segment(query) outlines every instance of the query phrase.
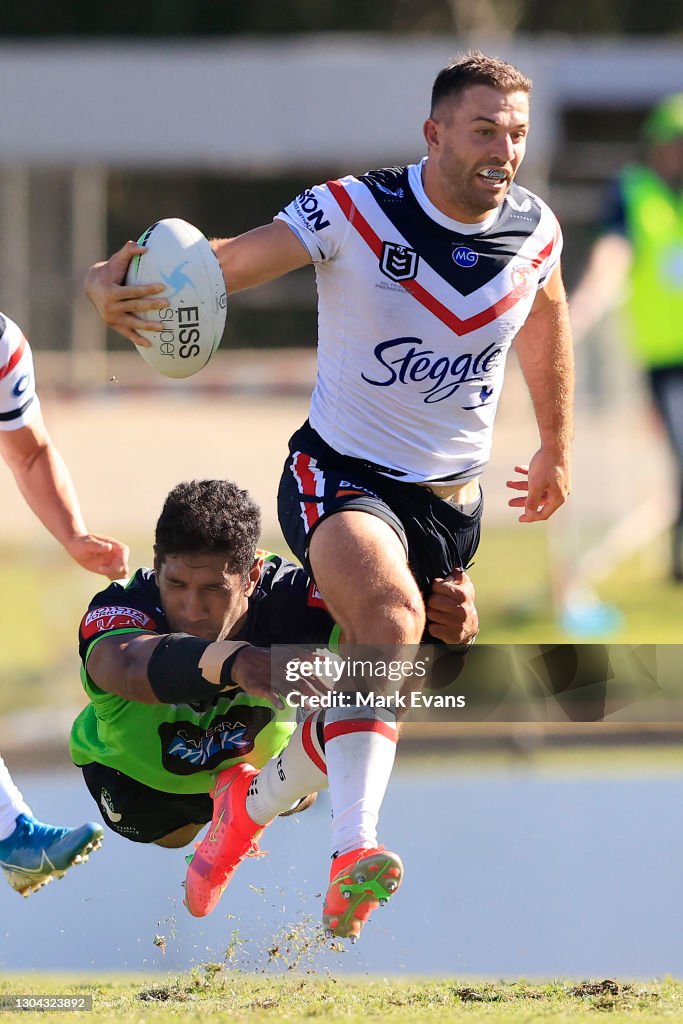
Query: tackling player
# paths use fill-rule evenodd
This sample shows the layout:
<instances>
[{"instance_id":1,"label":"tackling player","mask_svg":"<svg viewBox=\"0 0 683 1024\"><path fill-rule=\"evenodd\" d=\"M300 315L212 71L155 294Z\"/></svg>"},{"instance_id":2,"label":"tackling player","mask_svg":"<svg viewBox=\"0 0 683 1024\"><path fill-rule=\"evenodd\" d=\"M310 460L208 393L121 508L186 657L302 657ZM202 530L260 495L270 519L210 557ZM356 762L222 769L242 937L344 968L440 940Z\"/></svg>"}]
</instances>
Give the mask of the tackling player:
<instances>
[{"instance_id":1,"label":"tackling player","mask_svg":"<svg viewBox=\"0 0 683 1024\"><path fill-rule=\"evenodd\" d=\"M269 652L260 648L293 642L325 646L335 642L338 631L304 570L277 556L256 551L260 530L260 511L246 492L227 480L182 482L168 494L155 531L154 570L139 569L125 587L116 582L93 598L79 628L83 685L90 702L73 725L70 751L109 827L133 841L178 848L190 842L210 819L213 825L194 856L187 873L186 900L191 913L202 917L213 909L237 867L252 849L263 826L327 784L325 745L321 712L310 714L296 727L289 712L272 707L273 693L292 691L292 684L276 678L273 692ZM456 643L477 628L472 586L467 578L457 586L442 586L436 616L447 639ZM296 686L303 693L325 692L319 684Z\"/></svg>"},{"instance_id":2,"label":"tackling player","mask_svg":"<svg viewBox=\"0 0 683 1024\"><path fill-rule=\"evenodd\" d=\"M128 548L117 540L88 532L68 469L47 432L36 393L32 357L28 341L14 322L0 313L0 453L10 469L27 503L43 524L80 566L113 579L127 574ZM77 828L56 827L37 821L10 776L9 772L0 756L0 867L13 888L26 897L56 877L61 877L70 865L87 859L88 853L101 844L102 827L91 822Z\"/></svg>"},{"instance_id":3,"label":"tackling player","mask_svg":"<svg viewBox=\"0 0 683 1024\"><path fill-rule=\"evenodd\" d=\"M279 520L290 547L310 571L349 644L380 644L388 652L416 649L426 625L425 601L431 582L469 564L478 545L483 504L479 480L490 454L494 419L502 387L505 362L513 341L532 397L541 446L510 487L523 493L510 501L524 523L547 520L568 498L572 428L573 364L565 294L560 271L561 231L548 205L514 180L524 157L529 126L530 79L506 62L475 52L440 71L433 85L431 112L423 127L428 154L419 164L346 177L304 190L273 222L242 235L213 242L230 293L251 287L313 262L319 297L318 374L308 422L292 436L279 492ZM337 858L332 865L328 899L341 900L336 877L374 857L372 835L395 756L396 724L374 731L354 709L338 707L326 715L327 758ZM85 288L104 320L135 343L145 345L144 332L162 327L136 315L167 305L157 294L164 286L122 287L128 263L142 248L130 242L107 262L90 269Z\"/></svg>"}]
</instances>

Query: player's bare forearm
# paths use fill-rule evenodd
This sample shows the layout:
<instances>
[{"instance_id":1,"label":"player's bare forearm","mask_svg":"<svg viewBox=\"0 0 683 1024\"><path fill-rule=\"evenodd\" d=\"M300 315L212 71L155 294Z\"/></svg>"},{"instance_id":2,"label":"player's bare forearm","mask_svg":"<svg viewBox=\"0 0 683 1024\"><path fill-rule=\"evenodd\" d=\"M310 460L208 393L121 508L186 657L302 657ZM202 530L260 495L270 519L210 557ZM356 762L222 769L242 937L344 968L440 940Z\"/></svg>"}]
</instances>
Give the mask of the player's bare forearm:
<instances>
[{"instance_id":1,"label":"player's bare forearm","mask_svg":"<svg viewBox=\"0 0 683 1024\"><path fill-rule=\"evenodd\" d=\"M570 453L573 434L574 367L572 343L566 298L558 267L537 297L526 323L516 338L515 345L521 366L533 403L540 439L540 447L528 466L527 492L521 522L528 522L546 519L564 503L570 491ZM509 504L519 507L519 498Z\"/></svg>"},{"instance_id":2,"label":"player's bare forearm","mask_svg":"<svg viewBox=\"0 0 683 1024\"><path fill-rule=\"evenodd\" d=\"M138 703L155 704L167 702L165 693L160 690L158 678L153 686L150 680L150 661L161 641L171 639L164 635L138 632L130 634L102 637L95 645L88 656L87 671L92 681L104 691ZM330 687L319 679L302 680L294 687L284 682L273 687L270 651L245 644L236 655L230 672L232 683L219 686L201 660L196 667L207 684L216 683L216 693L238 687L248 694L270 701L280 708L285 707L280 695L294 689L307 696L325 694ZM174 701L179 697L187 703L203 698L195 688L191 673L185 677L179 690L175 679L176 669L167 665L166 672L173 685ZM228 655L221 647L236 645L219 641L209 645L209 651L219 647L216 657L209 660L220 666L220 660ZM183 643L189 642L200 643L193 638L172 634Z\"/></svg>"},{"instance_id":3,"label":"player's bare forearm","mask_svg":"<svg viewBox=\"0 0 683 1024\"><path fill-rule=\"evenodd\" d=\"M228 293L234 293L273 280L291 271L307 265L311 262L309 253L291 229L281 221L275 221L233 238L211 240L211 244L221 265Z\"/></svg>"},{"instance_id":4,"label":"player's bare forearm","mask_svg":"<svg viewBox=\"0 0 683 1024\"><path fill-rule=\"evenodd\" d=\"M87 533L78 500L68 469L49 435L40 414L30 424L15 431L3 432L0 436L0 452L14 475L18 487L29 506L49 532L66 547L73 538Z\"/></svg>"},{"instance_id":5,"label":"player's bare forearm","mask_svg":"<svg viewBox=\"0 0 683 1024\"><path fill-rule=\"evenodd\" d=\"M151 346L146 333L164 330L162 320L144 319L139 314L157 312L168 306L168 301L160 295L167 288L163 282L141 285L125 285L125 279L131 259L147 251L144 247L130 240L106 261L95 264L89 269L85 279L85 291L104 323L137 345L143 347ZM282 222L277 221L233 238L212 240L212 245L221 264L228 291L233 293L274 279L311 262L309 253L293 232Z\"/></svg>"},{"instance_id":6,"label":"player's bare forearm","mask_svg":"<svg viewBox=\"0 0 683 1024\"><path fill-rule=\"evenodd\" d=\"M127 573L129 551L126 545L113 538L89 533L85 525L76 491L67 466L48 433L40 413L30 424L16 430L0 433L0 453L13 473L18 487L29 506L41 522L77 563L87 570L105 575L112 579L118 579Z\"/></svg>"},{"instance_id":7,"label":"player's bare forearm","mask_svg":"<svg viewBox=\"0 0 683 1024\"><path fill-rule=\"evenodd\" d=\"M549 451L555 451L563 457L568 457L573 434L574 360L566 297L558 268L553 274L544 289L540 291L528 319L515 339L515 347L534 407L542 448Z\"/></svg>"},{"instance_id":8,"label":"player's bare forearm","mask_svg":"<svg viewBox=\"0 0 683 1024\"><path fill-rule=\"evenodd\" d=\"M148 675L148 666L151 655L163 637L159 634L133 633L114 636L103 636L94 646L88 658L87 673L91 680L102 690L130 701L148 704L157 704L161 703L153 691Z\"/></svg>"}]
</instances>

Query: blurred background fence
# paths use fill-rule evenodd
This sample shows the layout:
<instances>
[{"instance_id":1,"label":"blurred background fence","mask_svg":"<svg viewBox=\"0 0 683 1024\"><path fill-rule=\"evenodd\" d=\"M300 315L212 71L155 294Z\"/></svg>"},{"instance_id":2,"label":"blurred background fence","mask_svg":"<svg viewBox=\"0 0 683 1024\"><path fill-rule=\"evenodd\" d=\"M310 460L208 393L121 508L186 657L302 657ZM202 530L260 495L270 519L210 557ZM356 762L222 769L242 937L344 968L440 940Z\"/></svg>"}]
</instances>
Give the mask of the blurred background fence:
<instances>
[{"instance_id":1,"label":"blurred background fence","mask_svg":"<svg viewBox=\"0 0 683 1024\"><path fill-rule=\"evenodd\" d=\"M107 396L135 387L168 390L168 384L134 359L128 342L103 328L82 295L84 270L161 216L183 216L211 235L233 234L267 221L303 187L332 176L419 158L423 151L421 128L435 71L468 43L462 37L331 35L258 39L116 40L28 42L0 39L0 85L3 97L0 198L3 245L0 252L0 303L24 327L36 352L43 394ZM475 40L521 66L534 80L532 135L520 181L550 200L565 233L565 278L571 291L601 222L605 184L625 162L637 156L639 127L652 101L682 86L683 44L666 39L531 37ZM232 299L223 346L210 370L183 387L186 395L205 389L213 397L230 392L308 395L312 378L316 317L313 274L307 269ZM599 434L602 448L610 446L608 485L586 511L610 521L629 496L619 485L633 462L632 442L618 450L628 424L649 433L638 382L617 324L607 324L579 353L579 437ZM489 4L489 22L502 31L519 21L526 5ZM655 490L668 464L655 458L640 460L646 490ZM472 32L471 8L453 1L455 24Z\"/></svg>"},{"instance_id":2,"label":"blurred background fence","mask_svg":"<svg viewBox=\"0 0 683 1024\"><path fill-rule=\"evenodd\" d=\"M81 284L85 268L165 214L185 217L212 235L234 234L268 220L303 187L332 176L419 159L424 151L421 129L435 72L466 45L459 36L406 38L339 35L240 40L41 42L0 40L0 85L3 97L0 208L3 227L0 293L39 351L99 354L121 350L127 343L105 332L84 312ZM648 109L659 97L682 88L683 43L655 39L606 41L534 37L490 42L489 49L523 68L534 79L531 144L519 180L550 201L565 231L565 272L570 287L580 272L587 248L601 222L601 202L606 182L638 152L638 131ZM304 271L234 299L223 345L262 349L313 345L316 333L313 276ZM101 384L101 360L91 357L55 375L56 383ZM587 379L595 402L614 381L609 358L594 355Z\"/></svg>"},{"instance_id":3,"label":"blurred background fence","mask_svg":"<svg viewBox=\"0 0 683 1024\"><path fill-rule=\"evenodd\" d=\"M41 395L51 430L70 464L92 528L121 533L132 543L136 562L148 561L151 530L167 488L185 476L230 475L252 491L264 508L265 541L281 547L275 516L275 493L287 435L303 419L314 376L316 318L314 277L309 268L231 300L225 339L210 367L189 382L170 382L155 375L121 338L105 331L81 293L85 269L162 216L183 216L211 235L231 235L268 220L302 188L332 176L421 158L421 131L434 75L450 58L473 44L514 62L534 79L530 146L519 180L548 200L564 226L565 278L571 291L601 224L604 186L626 161L637 158L639 128L652 102L683 87L683 14L672 4L647 12L632 3L605 2L591 12L516 0L429 2L424 4L324 5L307 21L303 4L261 5L262 22L280 35L258 35L246 12L238 16L230 4L147 5L144 13L125 3L109 14L66 3L40 38L15 10L0 27L0 91L3 115L0 154L0 308L23 325L35 351ZM670 461L615 317L602 325L578 352L578 405L574 492L570 505L545 528L516 527L504 486L514 464L528 460L536 445L534 422L514 359L501 405L493 460L486 476L488 524L475 572L485 641L539 642L565 639L573 629L562 616L570 597L590 613L573 620L577 638L663 643L681 640L682 594L663 580L661 536L670 514ZM82 607L95 588L41 533L0 465L0 547L5 554L0 604L3 662L15 676L43 690L46 677L74 676L73 632ZM30 702L30 689L13 687L9 707Z\"/></svg>"}]
</instances>

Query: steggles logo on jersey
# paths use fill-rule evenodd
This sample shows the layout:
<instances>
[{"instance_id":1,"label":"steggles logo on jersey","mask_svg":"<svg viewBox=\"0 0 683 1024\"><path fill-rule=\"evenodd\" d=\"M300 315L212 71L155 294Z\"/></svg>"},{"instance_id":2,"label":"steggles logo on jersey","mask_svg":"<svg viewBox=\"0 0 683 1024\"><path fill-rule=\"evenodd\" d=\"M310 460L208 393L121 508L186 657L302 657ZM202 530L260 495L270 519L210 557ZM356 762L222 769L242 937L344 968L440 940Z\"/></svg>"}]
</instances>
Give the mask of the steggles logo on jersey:
<instances>
[{"instance_id":1,"label":"steggles logo on jersey","mask_svg":"<svg viewBox=\"0 0 683 1024\"><path fill-rule=\"evenodd\" d=\"M478 353L461 353L452 360L446 356L437 356L432 349L419 349L424 340L416 337L401 337L379 343L374 350L375 358L388 373L381 379L374 379L361 373L362 379L373 386L389 387L397 383L404 384L432 382L431 386L420 392L426 396L423 400L426 404L432 404L450 397L463 385L476 381L483 383L484 377L496 367L502 358L503 349L493 343ZM480 393L481 405L489 398L483 386Z\"/></svg>"},{"instance_id":2,"label":"steggles logo on jersey","mask_svg":"<svg viewBox=\"0 0 683 1024\"><path fill-rule=\"evenodd\" d=\"M381 272L387 277L395 281L402 281L413 280L416 276L419 259L418 254L415 250L397 243L383 241L382 246L382 251L379 264Z\"/></svg>"}]
</instances>

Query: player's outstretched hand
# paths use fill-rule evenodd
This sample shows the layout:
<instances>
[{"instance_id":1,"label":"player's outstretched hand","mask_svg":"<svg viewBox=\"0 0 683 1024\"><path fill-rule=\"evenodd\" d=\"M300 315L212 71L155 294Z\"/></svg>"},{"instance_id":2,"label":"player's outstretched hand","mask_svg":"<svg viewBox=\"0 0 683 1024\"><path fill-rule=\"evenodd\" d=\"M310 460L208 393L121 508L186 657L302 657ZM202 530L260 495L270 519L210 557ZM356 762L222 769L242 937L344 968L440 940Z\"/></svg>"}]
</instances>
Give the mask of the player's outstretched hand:
<instances>
[{"instance_id":1,"label":"player's outstretched hand","mask_svg":"<svg viewBox=\"0 0 683 1024\"><path fill-rule=\"evenodd\" d=\"M140 331L160 331L164 328L161 321L142 319L138 314L144 312L157 311L167 307L168 301L155 297L165 290L164 283L132 286L125 285L125 279L131 259L146 252L146 248L133 241L128 241L122 248L112 255L108 261L94 264L85 277L85 291L104 323L138 346L148 347L152 344Z\"/></svg>"},{"instance_id":2,"label":"player's outstretched hand","mask_svg":"<svg viewBox=\"0 0 683 1024\"><path fill-rule=\"evenodd\" d=\"M468 642L477 634L479 627L478 614L475 605L475 588L468 574L463 569L456 569L444 579L438 578L433 581L430 593L426 603L427 628L430 635L450 645L460 645Z\"/></svg>"},{"instance_id":3,"label":"player's outstretched hand","mask_svg":"<svg viewBox=\"0 0 683 1024\"><path fill-rule=\"evenodd\" d=\"M310 675L304 676L299 674L295 682L286 679L286 675L281 669L288 660L285 647L278 646L276 662L271 662L271 651L251 646L245 646L238 652L231 670L231 678L244 692L252 696L268 700L277 708L281 710L286 706L282 696L296 691L306 697L326 694L333 686L312 674L312 660ZM298 652L297 665L302 661L300 649L292 648L292 655Z\"/></svg>"},{"instance_id":4,"label":"player's outstretched hand","mask_svg":"<svg viewBox=\"0 0 683 1024\"><path fill-rule=\"evenodd\" d=\"M519 465L514 467L515 473L520 474L523 479L507 480L507 486L512 490L524 492L521 496L510 499L508 503L510 507L524 509L523 513L518 517L519 522L526 523L547 520L566 501L570 491L569 464L555 453L546 452L541 448L533 457L529 466Z\"/></svg>"},{"instance_id":5,"label":"player's outstretched hand","mask_svg":"<svg viewBox=\"0 0 683 1024\"><path fill-rule=\"evenodd\" d=\"M114 538L90 533L75 537L65 544L65 548L74 560L85 569L95 573L100 573L112 580L121 579L129 575L128 560L130 552L128 546Z\"/></svg>"}]
</instances>

